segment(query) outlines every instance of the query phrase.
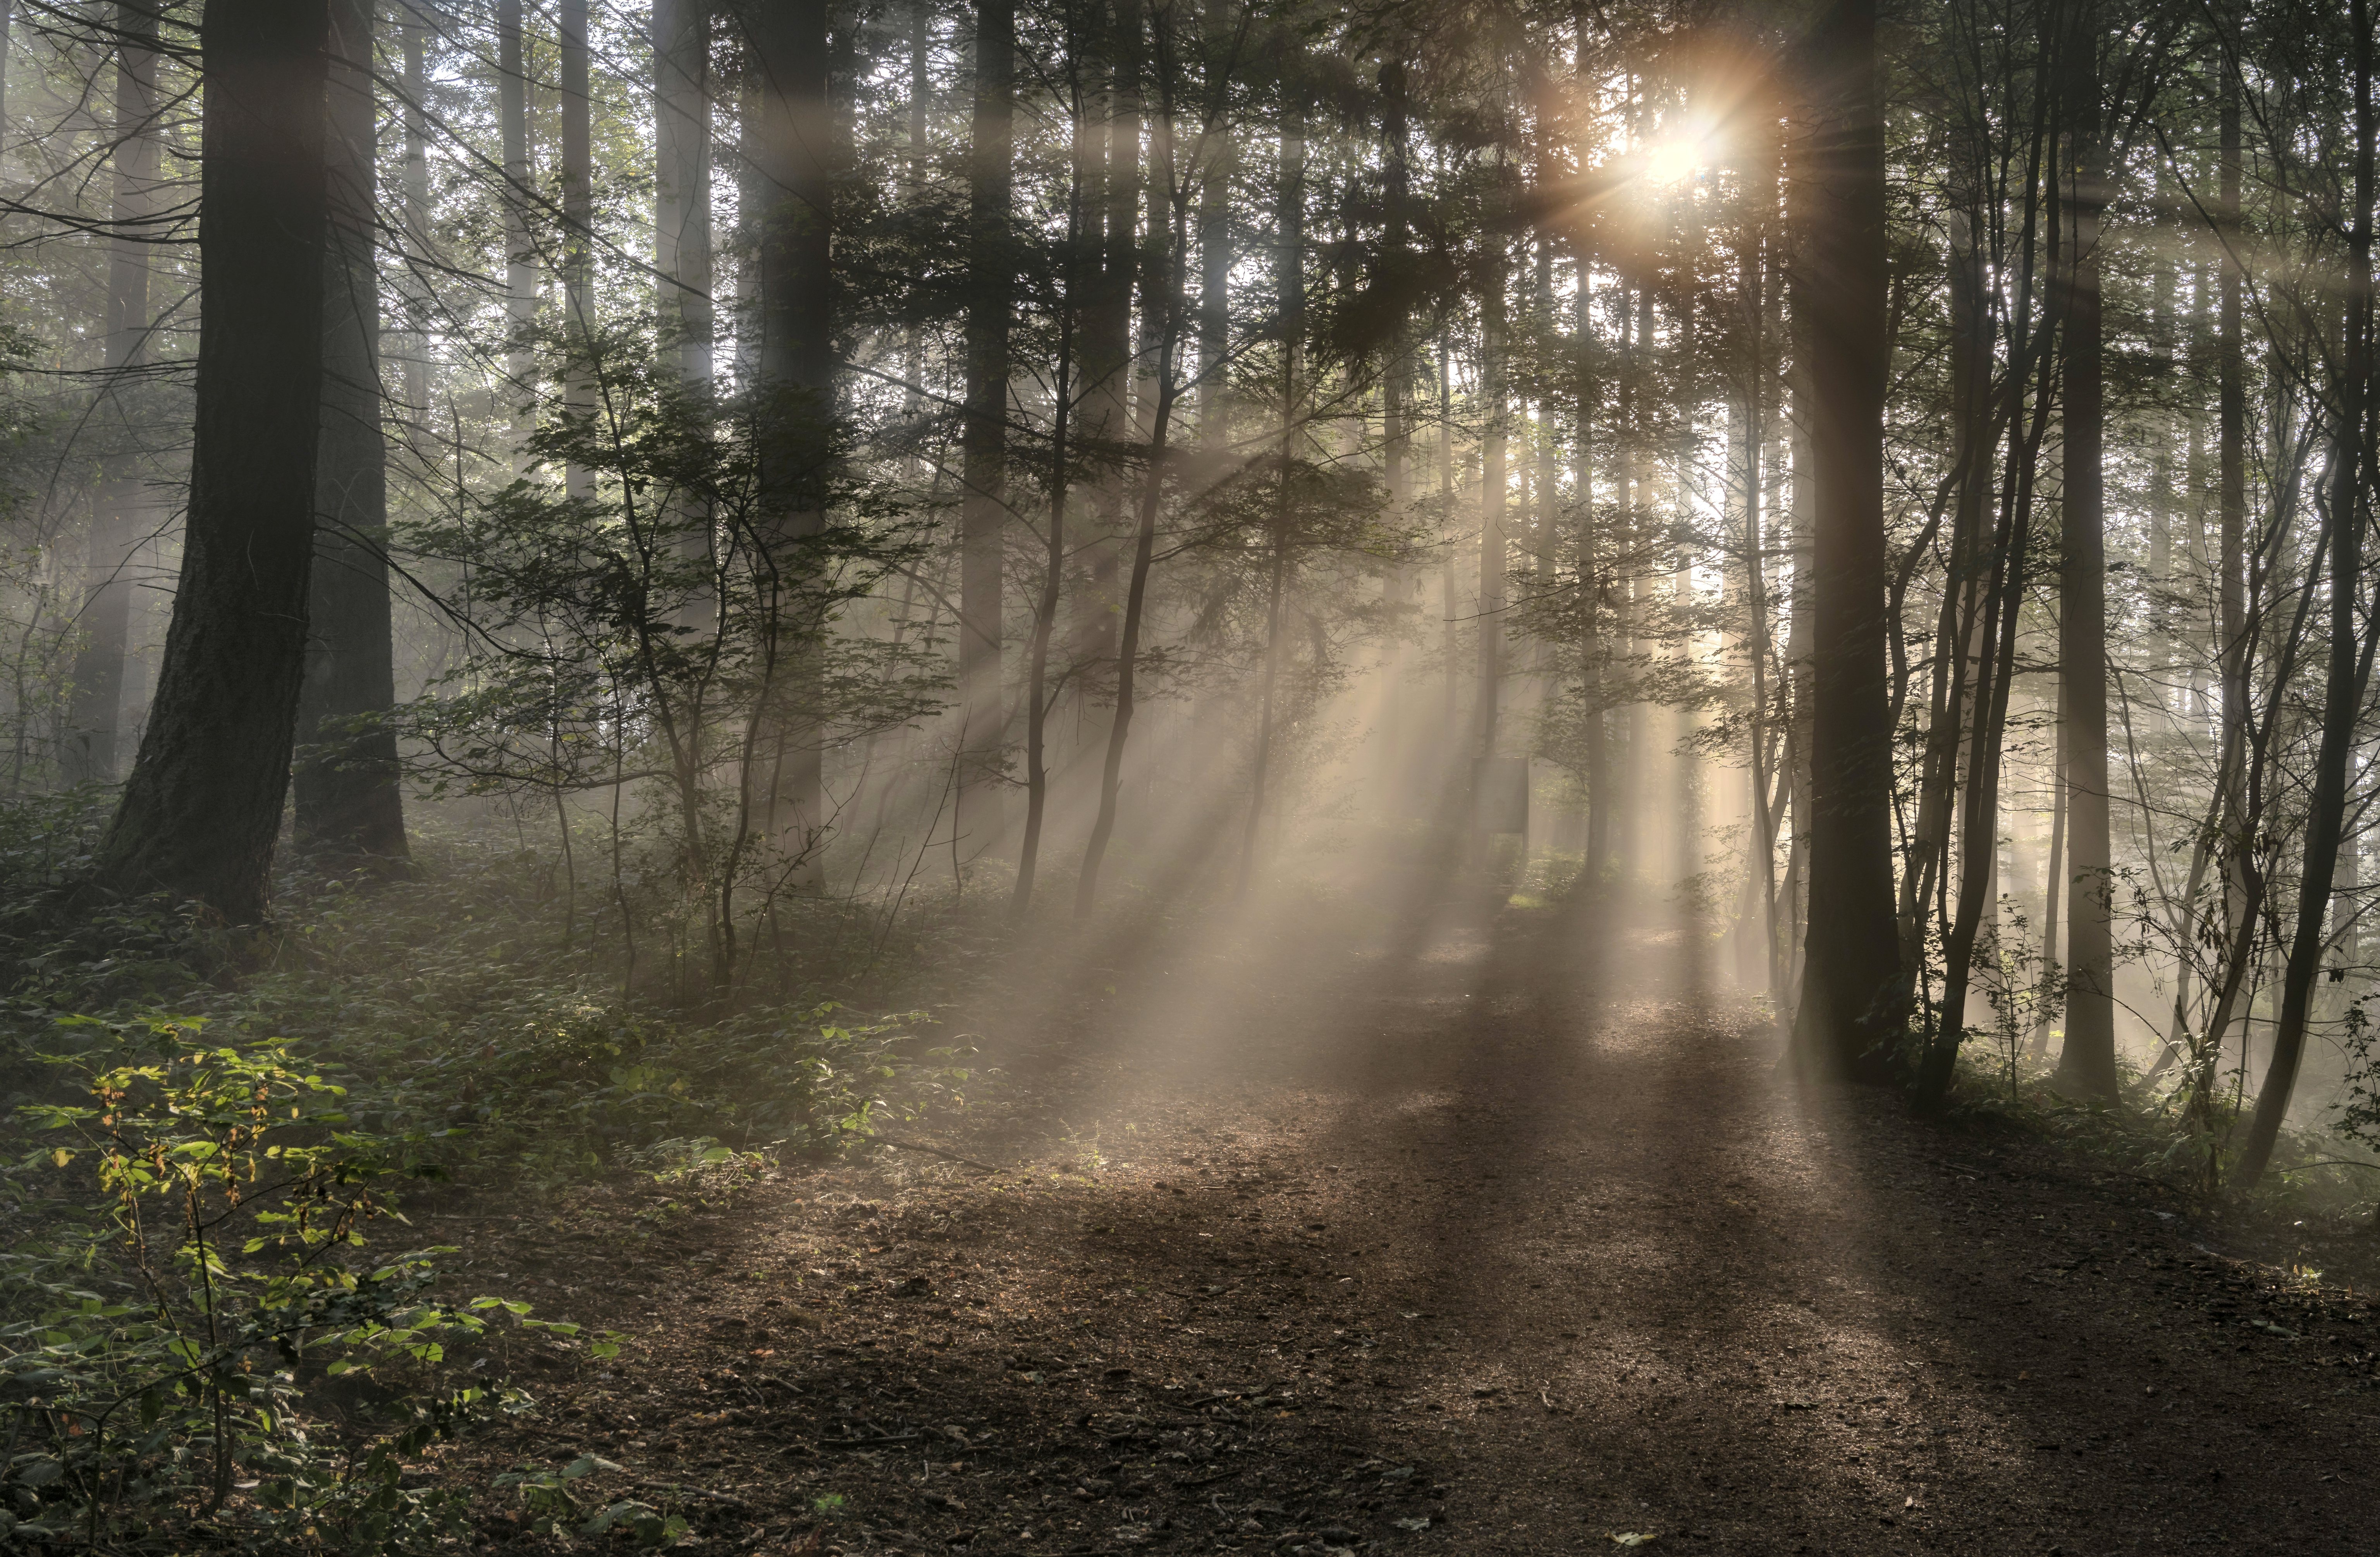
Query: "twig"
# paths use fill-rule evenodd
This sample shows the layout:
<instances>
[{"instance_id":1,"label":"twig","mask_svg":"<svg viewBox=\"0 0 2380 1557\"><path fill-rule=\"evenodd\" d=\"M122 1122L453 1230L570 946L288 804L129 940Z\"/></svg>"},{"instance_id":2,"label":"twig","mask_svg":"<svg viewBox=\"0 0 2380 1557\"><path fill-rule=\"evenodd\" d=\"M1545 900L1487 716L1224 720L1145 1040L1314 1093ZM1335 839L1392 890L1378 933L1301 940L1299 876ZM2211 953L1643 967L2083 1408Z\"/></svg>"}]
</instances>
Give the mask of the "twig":
<instances>
[{"instance_id":1,"label":"twig","mask_svg":"<svg viewBox=\"0 0 2380 1557\"><path fill-rule=\"evenodd\" d=\"M846 1136L855 1137L864 1143L921 1152L971 1167L986 1173L995 1174L1004 1170L935 1147L880 1136L877 1134L845 1127L843 1132Z\"/></svg>"}]
</instances>

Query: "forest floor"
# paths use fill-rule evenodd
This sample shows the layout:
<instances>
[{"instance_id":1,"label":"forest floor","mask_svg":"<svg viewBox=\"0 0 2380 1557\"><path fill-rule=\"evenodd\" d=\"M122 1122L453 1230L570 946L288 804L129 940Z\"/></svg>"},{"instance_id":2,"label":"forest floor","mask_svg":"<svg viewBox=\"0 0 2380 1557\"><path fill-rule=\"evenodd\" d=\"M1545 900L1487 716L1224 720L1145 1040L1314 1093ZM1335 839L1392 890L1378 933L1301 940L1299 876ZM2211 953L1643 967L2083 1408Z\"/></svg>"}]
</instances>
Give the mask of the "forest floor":
<instances>
[{"instance_id":1,"label":"forest floor","mask_svg":"<svg viewBox=\"0 0 2380 1557\"><path fill-rule=\"evenodd\" d=\"M1424 914L1358 935L1293 906L1241 931L1075 948L1064 977L999 979L958 1023L1006 1073L999 1096L940 1125L930 1139L998 1173L899 1150L855 1164L783 1168L713 1206L586 1198L440 1234L544 1311L632 1334L613 1363L507 1357L541 1379L533 1418L454 1452L455 1472L602 1457L580 1502L633 1496L685 1511L698 1552L1570 1552L1640 1545L1728 1552L2371 1552L2380 1492L2379 1337L2366 1303L2178 1210L2160 1189L2014 1130L1918 1123L1894 1097L1780 1085L1771 1026L1707 979L1702 943L1564 909ZM544 1543L491 1501L484 1539L522 1551Z\"/></svg>"}]
</instances>

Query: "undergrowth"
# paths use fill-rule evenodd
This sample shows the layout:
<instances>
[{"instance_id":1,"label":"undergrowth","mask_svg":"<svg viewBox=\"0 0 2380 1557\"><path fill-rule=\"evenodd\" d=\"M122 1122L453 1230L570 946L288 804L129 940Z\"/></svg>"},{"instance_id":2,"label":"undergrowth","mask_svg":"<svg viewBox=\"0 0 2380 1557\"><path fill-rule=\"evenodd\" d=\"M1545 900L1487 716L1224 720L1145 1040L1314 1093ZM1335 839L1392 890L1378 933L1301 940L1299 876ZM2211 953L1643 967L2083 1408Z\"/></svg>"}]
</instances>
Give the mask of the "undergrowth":
<instances>
[{"instance_id":1,"label":"undergrowth","mask_svg":"<svg viewBox=\"0 0 2380 1557\"><path fill-rule=\"evenodd\" d=\"M168 1551L192 1539L257 1551L393 1552L430 1549L455 1528L468 1493L431 1491L415 1470L437 1440L534 1403L491 1368L509 1337L609 1356L619 1338L589 1337L501 1294L456 1293L436 1247L412 1247L404 1209L444 1182L510 1201L616 1174L708 1198L733 1193L778 1156L839 1151L884 1118L964 1105L976 1075L920 1010L889 1010L919 938L967 934L964 912L921 897L904 923L867 904L794 904L735 988L709 989L663 914L596 916L541 851L488 828L429 832L407 880L285 872L278 925L230 932L165 902L75 898L107 797L81 791L0 806L0 1087L15 1148L0 1164L0 1546ZM509 1487L555 1527L665 1547L686 1528L667 1507L578 1501L589 1466L570 1466Z\"/></svg>"}]
</instances>

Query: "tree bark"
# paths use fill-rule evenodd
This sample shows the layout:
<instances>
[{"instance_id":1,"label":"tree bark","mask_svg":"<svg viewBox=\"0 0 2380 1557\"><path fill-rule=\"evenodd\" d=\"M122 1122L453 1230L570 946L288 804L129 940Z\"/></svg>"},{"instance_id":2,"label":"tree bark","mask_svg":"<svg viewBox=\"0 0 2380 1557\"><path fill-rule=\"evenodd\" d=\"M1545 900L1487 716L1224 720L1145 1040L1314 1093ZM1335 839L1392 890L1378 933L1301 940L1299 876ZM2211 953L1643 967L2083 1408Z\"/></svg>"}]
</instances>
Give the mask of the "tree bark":
<instances>
[{"instance_id":1,"label":"tree bark","mask_svg":"<svg viewBox=\"0 0 2380 1557\"><path fill-rule=\"evenodd\" d=\"M1887 340L1884 145L1877 78L1876 0L1842 0L1829 10L1810 40L1815 118L1806 143L1807 171L1794 181L1804 260L1795 274L1798 307L1809 316L1810 444L1813 458L1812 727L1808 934L1792 1049L1806 1068L1873 1077L1889 1073L1890 1057L1880 1052L1900 1036L1891 858L1891 736L1887 692L1887 557L1883 520L1882 421L1890 343Z\"/></svg>"},{"instance_id":2,"label":"tree bark","mask_svg":"<svg viewBox=\"0 0 2380 1557\"><path fill-rule=\"evenodd\" d=\"M1013 237L1014 86L1014 0L979 0L976 18L974 101L971 146L965 407L962 430L961 586L958 631L962 731L957 828L965 850L979 855L993 845L1003 829L1005 716L1002 684L1004 542L1008 517L1006 428L1011 376L1010 317L1015 295Z\"/></svg>"},{"instance_id":3,"label":"tree bark","mask_svg":"<svg viewBox=\"0 0 2380 1557\"><path fill-rule=\"evenodd\" d=\"M151 122L156 111L157 15L136 1L116 6L118 63L115 84L109 283L105 321L104 426L111 446L99 485L83 601L77 619L84 636L74 666L62 776L68 784L113 782L117 776L133 587L128 569L140 538L140 419L129 402L139 371L151 357L151 223L154 216L161 145ZM6 51L0 49L0 77L5 77Z\"/></svg>"},{"instance_id":4,"label":"tree bark","mask_svg":"<svg viewBox=\"0 0 2380 1557\"><path fill-rule=\"evenodd\" d=\"M713 375L713 261L710 221L711 171L710 145L710 0L655 0L651 18L656 136L655 237L662 348L681 383L690 388L708 385Z\"/></svg>"},{"instance_id":5,"label":"tree bark","mask_svg":"<svg viewBox=\"0 0 2380 1557\"><path fill-rule=\"evenodd\" d=\"M296 842L336 867L368 863L386 870L407 858L396 742L385 721L395 702L387 540L386 450L381 419L380 301L373 240L376 119L372 76L372 0L331 0L331 64L328 71L326 164L330 213L323 249L321 423L315 487L316 526L310 611L312 626L298 712L300 749L294 777Z\"/></svg>"},{"instance_id":6,"label":"tree bark","mask_svg":"<svg viewBox=\"0 0 2380 1557\"><path fill-rule=\"evenodd\" d=\"M2103 456L2105 419L2099 229L2105 201L2095 6L2083 4L2069 41L2066 116L2070 140L2065 195L2070 251L2063 326L2064 418L2059 651L2068 787L2069 901L2066 1033L2056 1078L2061 1088L2113 1101L2119 1092L2114 1027L2112 920L2107 736L2105 514Z\"/></svg>"},{"instance_id":7,"label":"tree bark","mask_svg":"<svg viewBox=\"0 0 2380 1557\"><path fill-rule=\"evenodd\" d=\"M561 110L560 143L564 309L564 336L567 348L565 413L576 420L593 417L596 407L592 374L597 324L592 282L592 185L590 54L588 33L589 0L561 0L557 9ZM575 460L565 469L566 492L575 498L593 495L593 475Z\"/></svg>"},{"instance_id":8,"label":"tree bark","mask_svg":"<svg viewBox=\"0 0 2380 1557\"><path fill-rule=\"evenodd\" d=\"M762 402L759 500L788 567L805 566L801 549L825 529L825 493L835 414L832 259L834 125L830 96L829 7L825 0L785 0L755 7L747 24L760 81L751 165L759 203L758 265L759 272L758 380ZM794 664L781 731L772 809L780 847L797 863L795 883L813 890L823 882L821 854L826 835L821 669L817 642L827 627L811 606L797 602L785 630Z\"/></svg>"},{"instance_id":9,"label":"tree bark","mask_svg":"<svg viewBox=\"0 0 2380 1557\"><path fill-rule=\"evenodd\" d=\"M526 473L526 458L521 450L535 425L535 359L529 337L534 325L537 299L534 243L528 217L532 170L526 62L524 58L521 0L498 0L496 18L498 46L498 89L501 151L507 187L504 205L504 230L506 256L506 310L509 342L505 361L514 401L515 475Z\"/></svg>"},{"instance_id":10,"label":"tree bark","mask_svg":"<svg viewBox=\"0 0 2380 1557\"><path fill-rule=\"evenodd\" d=\"M324 167L326 0L212 0L204 29L200 313L192 462L182 565L154 704L127 789L97 858L97 880L118 892L163 892L199 901L231 922L255 922L266 913L274 842L285 797L305 648L314 529L326 194Z\"/></svg>"}]
</instances>

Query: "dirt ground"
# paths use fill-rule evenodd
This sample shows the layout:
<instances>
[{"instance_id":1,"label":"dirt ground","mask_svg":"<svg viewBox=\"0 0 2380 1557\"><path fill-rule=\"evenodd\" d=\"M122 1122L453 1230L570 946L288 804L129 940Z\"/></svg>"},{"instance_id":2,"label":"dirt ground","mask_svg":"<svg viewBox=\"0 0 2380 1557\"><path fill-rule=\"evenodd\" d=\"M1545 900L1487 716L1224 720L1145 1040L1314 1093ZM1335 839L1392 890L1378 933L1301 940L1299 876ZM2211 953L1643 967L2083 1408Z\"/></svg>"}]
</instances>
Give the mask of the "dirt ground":
<instances>
[{"instance_id":1,"label":"dirt ground","mask_svg":"<svg viewBox=\"0 0 2380 1557\"><path fill-rule=\"evenodd\" d=\"M1703 952L1658 931L1549 910L1415 919L1363 936L1326 934L1290 911L1240 938L1082 953L1071 979L1002 991L965 1016L1006 1089L929 1137L1001 1173L895 1150L865 1165L781 1172L718 1211L678 1214L639 1241L595 1209L479 1238L468 1258L552 1314L619 1328L638 1339L613 1364L548 1363L536 1417L467 1458L552 1466L589 1453L616 1464L582 1484L590 1501L633 1495L685 1510L702 1552L1571 1552L1647 1544L1716 1552L2368 1552L2380 1549L2380 1410L2373 1318L2354 1294L2248 1259L2140 1181L2094 1171L2020 1137L1943 1132L1880 1095L1793 1092L1773 1077L1777 1037L1742 1002L1707 989ZM523 1551L544 1544L492 1502L483 1539Z\"/></svg>"}]
</instances>

